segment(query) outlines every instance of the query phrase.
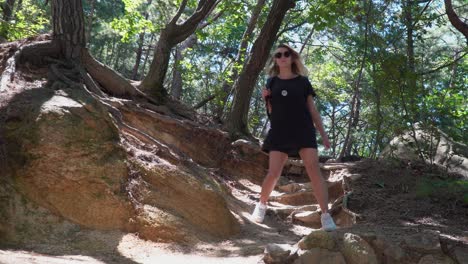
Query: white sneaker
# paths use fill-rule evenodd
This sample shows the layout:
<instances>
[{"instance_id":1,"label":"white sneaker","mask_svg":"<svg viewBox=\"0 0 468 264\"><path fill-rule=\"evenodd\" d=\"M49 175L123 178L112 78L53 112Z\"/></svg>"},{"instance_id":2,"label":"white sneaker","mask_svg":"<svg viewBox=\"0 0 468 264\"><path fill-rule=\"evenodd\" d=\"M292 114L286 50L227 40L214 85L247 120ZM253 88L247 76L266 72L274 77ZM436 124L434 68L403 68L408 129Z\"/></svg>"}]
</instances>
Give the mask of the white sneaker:
<instances>
[{"instance_id":1,"label":"white sneaker","mask_svg":"<svg viewBox=\"0 0 468 264\"><path fill-rule=\"evenodd\" d=\"M255 222L259 223L263 222L264 218L267 208L268 207L264 204L260 202L258 202L251 216L252 216L252 218Z\"/></svg>"},{"instance_id":2,"label":"white sneaker","mask_svg":"<svg viewBox=\"0 0 468 264\"><path fill-rule=\"evenodd\" d=\"M321 214L321 219L322 229L326 231L331 231L336 230L337 227L336 226L332 217L331 217L329 213L325 213Z\"/></svg>"}]
</instances>

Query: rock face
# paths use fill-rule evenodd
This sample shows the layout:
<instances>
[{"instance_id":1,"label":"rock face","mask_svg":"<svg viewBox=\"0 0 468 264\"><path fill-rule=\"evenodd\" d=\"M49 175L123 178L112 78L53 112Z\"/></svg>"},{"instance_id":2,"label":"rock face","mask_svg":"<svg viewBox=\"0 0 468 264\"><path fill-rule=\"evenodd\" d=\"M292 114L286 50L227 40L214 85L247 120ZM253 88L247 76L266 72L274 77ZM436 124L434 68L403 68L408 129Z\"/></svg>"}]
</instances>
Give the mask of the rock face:
<instances>
[{"instance_id":1,"label":"rock face","mask_svg":"<svg viewBox=\"0 0 468 264\"><path fill-rule=\"evenodd\" d=\"M131 193L138 197L138 203L143 205L143 210L137 217L143 224L143 228L139 233L144 237L149 239L174 240L188 240L191 234L207 234L219 237L227 237L238 232L239 226L235 219L227 208L227 204L221 195L222 191L221 187L204 175L185 172L174 166L160 165L147 170L141 168L141 182L132 189Z\"/></svg>"},{"instance_id":2,"label":"rock face","mask_svg":"<svg viewBox=\"0 0 468 264\"><path fill-rule=\"evenodd\" d=\"M437 129L431 132L424 131L416 126L414 138L409 131L408 132L399 137L394 138L386 148L382 151L381 156L384 157L394 156L406 159L419 159L415 142L415 137L420 148L430 155L426 155L426 162L431 162L432 159L434 163L447 168L448 171L460 174L467 178L468 178L468 145L454 141L441 131Z\"/></svg>"},{"instance_id":3,"label":"rock face","mask_svg":"<svg viewBox=\"0 0 468 264\"><path fill-rule=\"evenodd\" d=\"M0 148L6 150L7 158L0 157L2 166L0 170L1 181L0 196L5 198L0 201L0 235L8 237L9 241L19 241L23 231L37 229L36 218L43 219L41 230L56 227L62 222L64 233L82 227L97 229L117 229L140 233L145 238L157 241L183 241L210 236L227 237L239 231L239 224L229 210L223 197L227 193L214 179L207 169L202 168L199 164L211 165L215 157L220 163L220 143L212 140L217 136L225 141L225 136L221 133L207 137L200 133L198 139L205 138L205 142L191 143L192 135L201 132L196 127L170 120L162 115L152 113L152 121L145 120L149 125L160 126L160 130L168 130L166 134L155 131L144 131L148 134L158 134L161 143L158 149L149 147L131 135L119 131L105 108L83 90L77 89L52 90L43 84L17 93L4 93L0 102L0 121L5 121L0 127ZM192 147L201 145L216 151L198 152ZM163 153L180 158L172 160L161 158ZM171 135L177 129L186 134L184 138L180 134ZM137 115L144 116L140 113L133 113L133 120ZM175 138L183 138L182 142L176 142ZM132 113L126 111L127 117L132 117ZM39 215L27 217L26 213ZM195 162L189 159L189 155L194 157ZM169 154L174 152L188 155Z\"/></svg>"},{"instance_id":4,"label":"rock face","mask_svg":"<svg viewBox=\"0 0 468 264\"><path fill-rule=\"evenodd\" d=\"M132 212L132 208L125 195L121 190L121 184L126 180L128 172L125 163L125 154L122 148L118 146L119 137L117 131L108 117L104 116L102 110L82 93L76 93L72 95L43 91L44 95L48 92L50 97L41 104L36 110L31 112L17 105L20 101L15 102L10 106L3 133L7 143L8 161L18 190L33 202L73 222L86 227L104 229L124 228Z\"/></svg>"}]
</instances>

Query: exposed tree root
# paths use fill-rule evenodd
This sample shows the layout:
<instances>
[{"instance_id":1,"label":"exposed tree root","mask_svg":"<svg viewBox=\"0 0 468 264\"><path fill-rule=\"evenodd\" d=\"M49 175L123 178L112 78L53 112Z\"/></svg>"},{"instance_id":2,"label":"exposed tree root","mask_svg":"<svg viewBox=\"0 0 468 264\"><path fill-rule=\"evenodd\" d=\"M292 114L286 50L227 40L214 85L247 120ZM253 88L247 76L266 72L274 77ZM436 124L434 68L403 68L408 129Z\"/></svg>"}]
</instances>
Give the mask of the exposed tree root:
<instances>
[{"instance_id":1,"label":"exposed tree root","mask_svg":"<svg viewBox=\"0 0 468 264\"><path fill-rule=\"evenodd\" d=\"M342 196L335 200L331 207L331 209L329 210L331 214L335 214L339 212L341 210L345 213L351 217L353 225L354 224L356 224L358 219L362 219L362 215L352 212L348 207L348 203L349 197L352 193L352 191L346 193Z\"/></svg>"},{"instance_id":2,"label":"exposed tree root","mask_svg":"<svg viewBox=\"0 0 468 264\"><path fill-rule=\"evenodd\" d=\"M18 58L20 55L21 51L17 50L12 57L11 57L7 60L5 68L0 78L0 93L8 88L8 84L12 82L13 80Z\"/></svg>"},{"instance_id":3,"label":"exposed tree root","mask_svg":"<svg viewBox=\"0 0 468 264\"><path fill-rule=\"evenodd\" d=\"M60 48L57 42L48 40L48 41L33 42L33 43L22 46L19 51L20 51L19 57L17 62L21 64L31 63L38 66L46 64L45 58L57 58L57 55L60 54Z\"/></svg>"},{"instance_id":4,"label":"exposed tree root","mask_svg":"<svg viewBox=\"0 0 468 264\"><path fill-rule=\"evenodd\" d=\"M82 54L81 61L84 67L93 79L97 81L102 88L108 93L115 96L120 97L133 98L140 97L145 99L154 104L159 104L157 101L151 98L135 87L126 79L114 70L94 59L87 49L83 49Z\"/></svg>"}]
</instances>

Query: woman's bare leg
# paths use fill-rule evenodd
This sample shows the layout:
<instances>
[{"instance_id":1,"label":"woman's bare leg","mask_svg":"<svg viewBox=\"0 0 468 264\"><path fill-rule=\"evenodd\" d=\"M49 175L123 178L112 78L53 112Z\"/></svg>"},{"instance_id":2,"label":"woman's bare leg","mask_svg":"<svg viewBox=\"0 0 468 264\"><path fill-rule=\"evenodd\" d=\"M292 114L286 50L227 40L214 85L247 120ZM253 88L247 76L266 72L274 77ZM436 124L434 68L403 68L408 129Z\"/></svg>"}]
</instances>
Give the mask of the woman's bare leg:
<instances>
[{"instance_id":1,"label":"woman's bare leg","mask_svg":"<svg viewBox=\"0 0 468 264\"><path fill-rule=\"evenodd\" d=\"M269 151L269 169L266 177L263 182L260 200L261 203L266 204L270 195L274 188L278 179L280 176L285 163L287 161L288 155L282 152L276 151Z\"/></svg>"},{"instance_id":2,"label":"woman's bare leg","mask_svg":"<svg viewBox=\"0 0 468 264\"><path fill-rule=\"evenodd\" d=\"M314 193L314 195L318 202L321 209L322 213L328 213L328 189L322 176L320 171L319 164L318 153L317 149L311 148L304 148L299 151L299 153L302 159L308 175L311 181Z\"/></svg>"}]
</instances>

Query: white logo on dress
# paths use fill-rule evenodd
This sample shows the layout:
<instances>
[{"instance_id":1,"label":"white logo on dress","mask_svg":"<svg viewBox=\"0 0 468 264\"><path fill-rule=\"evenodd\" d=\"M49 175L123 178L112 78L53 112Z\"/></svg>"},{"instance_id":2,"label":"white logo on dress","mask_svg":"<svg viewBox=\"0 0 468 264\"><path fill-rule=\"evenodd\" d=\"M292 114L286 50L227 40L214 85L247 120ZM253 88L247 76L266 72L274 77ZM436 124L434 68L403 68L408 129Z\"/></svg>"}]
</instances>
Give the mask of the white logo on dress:
<instances>
[{"instance_id":1,"label":"white logo on dress","mask_svg":"<svg viewBox=\"0 0 468 264\"><path fill-rule=\"evenodd\" d=\"M288 92L286 90L282 90L281 94L284 96L287 96Z\"/></svg>"}]
</instances>

